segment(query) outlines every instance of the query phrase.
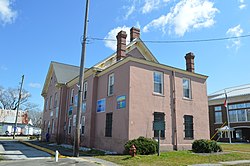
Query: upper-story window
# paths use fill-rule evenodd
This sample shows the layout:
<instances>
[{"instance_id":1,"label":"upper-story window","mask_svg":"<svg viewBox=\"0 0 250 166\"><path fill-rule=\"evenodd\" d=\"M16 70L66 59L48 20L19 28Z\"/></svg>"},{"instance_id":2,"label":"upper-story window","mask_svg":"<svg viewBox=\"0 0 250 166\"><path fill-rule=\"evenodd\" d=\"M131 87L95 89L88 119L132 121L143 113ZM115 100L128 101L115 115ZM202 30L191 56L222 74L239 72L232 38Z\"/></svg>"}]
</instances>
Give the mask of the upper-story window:
<instances>
[{"instance_id":1,"label":"upper-story window","mask_svg":"<svg viewBox=\"0 0 250 166\"><path fill-rule=\"evenodd\" d=\"M84 82L83 89L83 100L86 100L87 96L87 82Z\"/></svg>"},{"instance_id":2,"label":"upper-story window","mask_svg":"<svg viewBox=\"0 0 250 166\"><path fill-rule=\"evenodd\" d=\"M45 101L45 111L49 110L48 109L48 98L46 98Z\"/></svg>"},{"instance_id":3,"label":"upper-story window","mask_svg":"<svg viewBox=\"0 0 250 166\"><path fill-rule=\"evenodd\" d=\"M153 74L154 78L154 92L156 93L163 94L163 72L154 71L154 76Z\"/></svg>"},{"instance_id":4,"label":"upper-story window","mask_svg":"<svg viewBox=\"0 0 250 166\"><path fill-rule=\"evenodd\" d=\"M222 110L221 106L216 106L215 108L214 106L215 119L215 123L222 123L222 111L220 110Z\"/></svg>"},{"instance_id":5,"label":"upper-story window","mask_svg":"<svg viewBox=\"0 0 250 166\"><path fill-rule=\"evenodd\" d=\"M55 93L54 98L54 107L57 107L57 105L58 99L57 101L58 98L57 93Z\"/></svg>"},{"instance_id":6,"label":"upper-story window","mask_svg":"<svg viewBox=\"0 0 250 166\"><path fill-rule=\"evenodd\" d=\"M114 91L114 74L113 73L109 75L108 80L108 96L113 95Z\"/></svg>"},{"instance_id":7,"label":"upper-story window","mask_svg":"<svg viewBox=\"0 0 250 166\"><path fill-rule=\"evenodd\" d=\"M49 107L50 110L52 107L52 96L50 96Z\"/></svg>"},{"instance_id":8,"label":"upper-story window","mask_svg":"<svg viewBox=\"0 0 250 166\"><path fill-rule=\"evenodd\" d=\"M191 99L191 84L190 81L191 83L190 79L184 78L183 79L183 96L184 98L188 98Z\"/></svg>"},{"instance_id":9,"label":"upper-story window","mask_svg":"<svg viewBox=\"0 0 250 166\"><path fill-rule=\"evenodd\" d=\"M70 102L72 105L74 102L74 89L71 89Z\"/></svg>"}]
</instances>

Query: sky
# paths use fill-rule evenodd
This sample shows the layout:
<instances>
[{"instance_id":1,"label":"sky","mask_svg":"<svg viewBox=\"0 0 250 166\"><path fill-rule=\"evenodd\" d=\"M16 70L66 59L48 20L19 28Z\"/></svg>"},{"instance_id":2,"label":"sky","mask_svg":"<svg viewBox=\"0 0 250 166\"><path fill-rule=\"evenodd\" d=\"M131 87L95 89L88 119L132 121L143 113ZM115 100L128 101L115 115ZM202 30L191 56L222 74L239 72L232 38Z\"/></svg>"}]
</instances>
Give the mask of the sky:
<instances>
[{"instance_id":1,"label":"sky","mask_svg":"<svg viewBox=\"0 0 250 166\"><path fill-rule=\"evenodd\" d=\"M116 48L116 42L107 39L115 39L116 34L122 29L129 33L129 29L133 26L140 28L141 32L141 38L160 63L179 68L185 69L185 61L184 57L186 53L191 52L195 53L195 72L209 76L207 82L207 90L208 94L226 88L250 83L249 69L250 55L250 37L246 36L250 34L250 3L246 0L228 0L224 1L220 0L117 0L101 1L90 0L88 28L88 43L86 47L86 56L85 67L90 67L114 53ZM81 53L81 42L83 30L85 11L85 0L76 0L72 1L68 0L21 0L0 0L0 85L5 88L12 87L18 87L21 80L21 76L25 74L24 84L24 88L30 92L32 96L30 101L39 105L42 110L43 106L43 100L41 93L49 67L51 61L55 61L68 64L79 66ZM231 37L238 37L233 39L192 42L192 41L212 39L230 38ZM96 38L102 39L104 40L96 40Z\"/></svg>"}]
</instances>

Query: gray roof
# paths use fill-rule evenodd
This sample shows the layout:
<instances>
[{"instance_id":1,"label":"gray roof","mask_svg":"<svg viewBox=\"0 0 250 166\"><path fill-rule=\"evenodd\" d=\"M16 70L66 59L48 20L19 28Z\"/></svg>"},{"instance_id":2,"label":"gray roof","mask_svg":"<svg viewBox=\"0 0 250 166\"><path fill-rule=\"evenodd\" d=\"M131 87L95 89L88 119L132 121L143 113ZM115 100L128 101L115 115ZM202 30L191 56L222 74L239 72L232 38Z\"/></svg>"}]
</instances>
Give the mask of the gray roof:
<instances>
[{"instance_id":1,"label":"gray roof","mask_svg":"<svg viewBox=\"0 0 250 166\"><path fill-rule=\"evenodd\" d=\"M228 88L215 92L209 95L208 96L209 100L215 100L225 98L225 93L226 91L227 95L228 98L233 97L246 95L250 95L250 84L245 84L247 85L244 85Z\"/></svg>"},{"instance_id":2,"label":"gray roof","mask_svg":"<svg viewBox=\"0 0 250 166\"><path fill-rule=\"evenodd\" d=\"M73 79L79 75L80 68L78 66L74 66L66 64L64 64L56 62L52 62L52 63L54 70L57 80L58 83L63 84L64 84L68 82Z\"/></svg>"}]
</instances>

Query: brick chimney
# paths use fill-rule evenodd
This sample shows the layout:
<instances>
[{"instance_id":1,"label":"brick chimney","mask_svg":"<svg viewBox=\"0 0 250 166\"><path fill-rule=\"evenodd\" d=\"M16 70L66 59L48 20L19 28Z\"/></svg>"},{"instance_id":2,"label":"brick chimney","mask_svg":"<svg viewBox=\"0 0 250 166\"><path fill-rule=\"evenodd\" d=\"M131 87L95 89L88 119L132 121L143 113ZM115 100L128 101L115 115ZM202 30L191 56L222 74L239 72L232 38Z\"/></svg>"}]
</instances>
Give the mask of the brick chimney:
<instances>
[{"instance_id":1,"label":"brick chimney","mask_svg":"<svg viewBox=\"0 0 250 166\"><path fill-rule=\"evenodd\" d=\"M194 72L195 71L194 68L194 59L195 57L193 53L192 52L188 52L190 53L187 53L185 57L186 61L186 70L190 72Z\"/></svg>"},{"instance_id":2,"label":"brick chimney","mask_svg":"<svg viewBox=\"0 0 250 166\"><path fill-rule=\"evenodd\" d=\"M117 54L116 58L118 62L120 60L123 59L126 55L126 39L127 35L125 31L121 31L117 34L116 39L117 37Z\"/></svg>"},{"instance_id":3,"label":"brick chimney","mask_svg":"<svg viewBox=\"0 0 250 166\"><path fill-rule=\"evenodd\" d=\"M133 27L130 29L130 42L137 38L140 38L140 29Z\"/></svg>"}]
</instances>

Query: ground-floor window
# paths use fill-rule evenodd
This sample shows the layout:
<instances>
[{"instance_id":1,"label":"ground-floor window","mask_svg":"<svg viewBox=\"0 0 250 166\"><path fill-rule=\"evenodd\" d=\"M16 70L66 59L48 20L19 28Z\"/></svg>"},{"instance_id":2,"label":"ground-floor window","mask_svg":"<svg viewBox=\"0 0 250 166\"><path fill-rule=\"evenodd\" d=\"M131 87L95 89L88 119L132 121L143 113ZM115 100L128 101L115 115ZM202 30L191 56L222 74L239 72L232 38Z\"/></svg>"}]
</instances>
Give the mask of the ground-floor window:
<instances>
[{"instance_id":1,"label":"ground-floor window","mask_svg":"<svg viewBox=\"0 0 250 166\"><path fill-rule=\"evenodd\" d=\"M189 115L184 115L184 128L185 138L188 139L192 139L194 138L194 134L192 133L194 133L193 126L193 116Z\"/></svg>"},{"instance_id":2,"label":"ground-floor window","mask_svg":"<svg viewBox=\"0 0 250 166\"><path fill-rule=\"evenodd\" d=\"M161 122L165 124L165 114L161 112L154 112L154 122ZM158 130L154 130L154 137L158 137L159 135L159 131ZM160 137L163 137L164 139L165 135L165 130L161 130L160 135Z\"/></svg>"},{"instance_id":3,"label":"ground-floor window","mask_svg":"<svg viewBox=\"0 0 250 166\"><path fill-rule=\"evenodd\" d=\"M105 133L105 137L112 137L112 120L113 118L112 117L113 113L107 113L106 116L106 120Z\"/></svg>"}]
</instances>

